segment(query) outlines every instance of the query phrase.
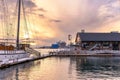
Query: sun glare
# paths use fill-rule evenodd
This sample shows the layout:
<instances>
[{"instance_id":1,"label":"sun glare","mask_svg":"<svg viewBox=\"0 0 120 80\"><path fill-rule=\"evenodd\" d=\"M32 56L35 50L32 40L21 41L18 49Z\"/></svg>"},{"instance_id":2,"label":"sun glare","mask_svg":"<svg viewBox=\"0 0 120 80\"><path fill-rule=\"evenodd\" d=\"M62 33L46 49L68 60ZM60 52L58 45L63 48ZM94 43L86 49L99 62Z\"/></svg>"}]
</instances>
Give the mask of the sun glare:
<instances>
[{"instance_id":1,"label":"sun glare","mask_svg":"<svg viewBox=\"0 0 120 80\"><path fill-rule=\"evenodd\" d=\"M24 36L25 39L28 39L29 37L28 33L27 35L26 33Z\"/></svg>"}]
</instances>

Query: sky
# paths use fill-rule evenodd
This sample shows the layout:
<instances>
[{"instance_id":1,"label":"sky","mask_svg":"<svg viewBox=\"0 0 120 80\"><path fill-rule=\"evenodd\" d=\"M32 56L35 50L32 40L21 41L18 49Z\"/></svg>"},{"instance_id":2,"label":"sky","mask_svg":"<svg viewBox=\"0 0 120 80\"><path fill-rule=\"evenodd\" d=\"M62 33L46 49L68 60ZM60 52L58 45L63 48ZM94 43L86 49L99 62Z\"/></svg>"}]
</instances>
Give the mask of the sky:
<instances>
[{"instance_id":1,"label":"sky","mask_svg":"<svg viewBox=\"0 0 120 80\"><path fill-rule=\"evenodd\" d=\"M24 0L25 9L26 15L26 20L30 21L29 22L29 24L27 24L27 28L22 28L21 31L23 31L23 29L28 30L30 38L32 39L36 39L38 44L42 46L43 45L49 45L58 41L64 41L68 42L68 35L71 34L72 36L72 40L74 43L75 37L77 32L81 32L82 28L83 30L84 28L85 32L103 32L120 31L120 0ZM13 11L15 7L16 0L6 0L8 3L10 10L8 11ZM24 23L24 20L21 25L21 27ZM11 14L12 16L15 14ZM26 37L26 35L23 36Z\"/></svg>"}]
</instances>

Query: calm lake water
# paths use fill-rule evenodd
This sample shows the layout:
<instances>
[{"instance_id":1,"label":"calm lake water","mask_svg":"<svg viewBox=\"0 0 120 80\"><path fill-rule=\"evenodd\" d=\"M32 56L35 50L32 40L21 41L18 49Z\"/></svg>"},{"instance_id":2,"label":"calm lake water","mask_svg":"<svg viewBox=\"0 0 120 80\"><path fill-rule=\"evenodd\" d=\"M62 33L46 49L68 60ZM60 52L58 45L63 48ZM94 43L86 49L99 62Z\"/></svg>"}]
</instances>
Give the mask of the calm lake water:
<instances>
[{"instance_id":1,"label":"calm lake water","mask_svg":"<svg viewBox=\"0 0 120 80\"><path fill-rule=\"evenodd\" d=\"M5 69L1 69L0 72L0 80L120 80L120 57L51 57L49 58L48 58L32 62L22 64L10 67Z\"/></svg>"}]
</instances>

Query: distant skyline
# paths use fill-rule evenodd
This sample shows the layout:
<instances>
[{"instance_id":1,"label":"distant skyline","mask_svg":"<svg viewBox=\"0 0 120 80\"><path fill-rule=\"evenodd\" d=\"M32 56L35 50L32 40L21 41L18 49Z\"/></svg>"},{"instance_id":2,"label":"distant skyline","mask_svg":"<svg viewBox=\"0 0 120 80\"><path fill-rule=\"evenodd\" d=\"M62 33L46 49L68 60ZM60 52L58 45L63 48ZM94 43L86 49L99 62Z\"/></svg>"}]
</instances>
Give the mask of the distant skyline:
<instances>
[{"instance_id":1,"label":"distant skyline","mask_svg":"<svg viewBox=\"0 0 120 80\"><path fill-rule=\"evenodd\" d=\"M55 42L60 40L67 41L68 41L67 38L70 33L73 37L73 41L74 41L76 34L76 33L81 31L81 29L83 29L87 32L107 32L116 31L120 31L120 0L24 0L26 9L26 15L28 15L32 14L32 16L29 16L30 24L30 28L28 25L28 29L31 37L39 40L38 44L39 43L41 45L48 45ZM17 1L15 0L5 0L9 2L8 6L9 5L11 5L15 3ZM11 11L13 9L12 5L11 7Z\"/></svg>"}]
</instances>

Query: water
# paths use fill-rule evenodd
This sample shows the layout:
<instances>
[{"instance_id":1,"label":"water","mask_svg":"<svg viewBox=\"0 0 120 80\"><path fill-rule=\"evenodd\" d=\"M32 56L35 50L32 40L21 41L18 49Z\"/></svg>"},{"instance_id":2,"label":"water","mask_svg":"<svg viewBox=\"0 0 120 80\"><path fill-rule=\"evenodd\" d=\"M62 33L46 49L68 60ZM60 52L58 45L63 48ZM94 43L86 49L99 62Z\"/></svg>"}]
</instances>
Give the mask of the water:
<instances>
[{"instance_id":1,"label":"water","mask_svg":"<svg viewBox=\"0 0 120 80\"><path fill-rule=\"evenodd\" d=\"M22 64L10 67L5 69L1 69L0 72L0 80L120 80L120 58L118 57L52 57L48 58L32 62Z\"/></svg>"}]
</instances>

